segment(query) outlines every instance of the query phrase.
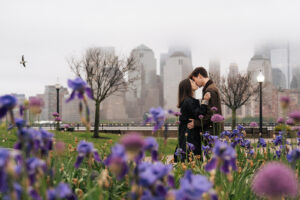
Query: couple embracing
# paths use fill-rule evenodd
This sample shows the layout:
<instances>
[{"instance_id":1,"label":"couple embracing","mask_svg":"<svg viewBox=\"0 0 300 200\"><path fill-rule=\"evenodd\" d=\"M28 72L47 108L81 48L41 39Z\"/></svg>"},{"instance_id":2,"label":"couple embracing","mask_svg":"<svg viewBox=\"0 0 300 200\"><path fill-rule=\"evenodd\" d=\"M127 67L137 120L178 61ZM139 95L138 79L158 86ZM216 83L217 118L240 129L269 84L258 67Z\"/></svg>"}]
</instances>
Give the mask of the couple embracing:
<instances>
[{"instance_id":1,"label":"couple embracing","mask_svg":"<svg viewBox=\"0 0 300 200\"><path fill-rule=\"evenodd\" d=\"M213 124L211 118L214 113L211 108L216 109L215 113L222 114L221 107L221 103L219 91L215 84L213 82L208 76L207 70L203 67L196 67L193 71L188 78L181 81L179 85L178 94L178 103L177 107L180 109L181 115L179 118L180 123L179 126L178 136L179 142L178 146L186 153L186 149L187 143L193 144L193 154L201 156L203 140L199 132L204 132L208 131L213 134ZM202 100L195 99L195 93L197 89L202 88ZM184 160L186 156L179 156ZM177 161L177 155L173 158Z\"/></svg>"}]
</instances>

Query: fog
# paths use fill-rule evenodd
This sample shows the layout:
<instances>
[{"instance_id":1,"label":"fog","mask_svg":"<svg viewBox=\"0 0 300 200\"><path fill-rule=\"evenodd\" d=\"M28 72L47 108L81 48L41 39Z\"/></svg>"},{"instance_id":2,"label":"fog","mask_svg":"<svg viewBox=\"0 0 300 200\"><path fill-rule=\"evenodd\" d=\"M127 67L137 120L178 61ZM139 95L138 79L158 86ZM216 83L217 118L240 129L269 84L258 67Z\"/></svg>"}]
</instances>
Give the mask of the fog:
<instances>
[{"instance_id":1,"label":"fog","mask_svg":"<svg viewBox=\"0 0 300 200\"><path fill-rule=\"evenodd\" d=\"M133 48L143 43L155 51L158 66L159 64L159 54L167 51L170 45L185 45L191 48L194 66L203 66L208 67L209 58L220 58L222 73L227 73L230 62L236 62L242 70L246 70L249 60L253 54L255 45L268 41L287 41L294 42L298 40L300 33L300 1L256 0L242 1L238 0L182 1L166 0L162 1L154 0L149 1L135 0L112 0L108 1L92 0L79 1L71 0L53 0L49 1L33 0L20 1L10 0L0 0L0 94L15 92L30 95L42 93L46 84L55 84L58 76L61 84L66 85L66 79L74 77L69 68L66 59L72 56L80 56L86 48L91 47L114 46L118 55L127 56ZM28 62L26 68L19 64L22 54Z\"/></svg>"}]
</instances>

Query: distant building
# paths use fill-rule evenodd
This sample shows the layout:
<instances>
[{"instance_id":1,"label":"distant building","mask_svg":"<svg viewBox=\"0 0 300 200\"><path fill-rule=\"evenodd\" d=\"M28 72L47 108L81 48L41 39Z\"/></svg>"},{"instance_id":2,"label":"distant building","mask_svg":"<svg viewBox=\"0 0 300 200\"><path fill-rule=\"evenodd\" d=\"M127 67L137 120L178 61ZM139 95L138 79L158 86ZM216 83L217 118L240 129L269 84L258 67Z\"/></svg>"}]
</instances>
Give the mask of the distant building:
<instances>
[{"instance_id":1,"label":"distant building","mask_svg":"<svg viewBox=\"0 0 300 200\"><path fill-rule=\"evenodd\" d=\"M278 41L274 42L266 42L256 47L255 52L255 54L260 55L267 59L269 59L271 64L272 68L277 68L281 70L285 77L285 88L289 89L294 74L293 69L294 69L300 66L300 46L299 42L291 41L290 42L286 41Z\"/></svg>"},{"instance_id":2,"label":"distant building","mask_svg":"<svg viewBox=\"0 0 300 200\"><path fill-rule=\"evenodd\" d=\"M45 108L44 106L45 114L45 119L43 120L53 120L53 118L52 113L57 111L57 93L55 85L47 85L49 86L45 86L44 98ZM63 99L66 94L68 94L68 92L67 88L61 87L60 86L59 95L59 108L60 114L62 117L63 103Z\"/></svg>"},{"instance_id":3,"label":"distant building","mask_svg":"<svg viewBox=\"0 0 300 200\"><path fill-rule=\"evenodd\" d=\"M17 99L17 103L18 103L14 110L13 109L14 117L20 117L19 111L19 107L20 105L24 105L24 103L26 99L25 94L21 94L14 93L10 94L15 97Z\"/></svg>"},{"instance_id":4,"label":"distant building","mask_svg":"<svg viewBox=\"0 0 300 200\"><path fill-rule=\"evenodd\" d=\"M156 60L153 50L143 44L133 49L131 53L137 60L137 70L128 74L129 78L138 77L139 79L134 82L129 88L129 89L126 93L126 110L128 115L129 121L142 121L144 116L146 112L148 112L151 107L156 107L160 105L160 96L161 88L157 77L156 66Z\"/></svg>"},{"instance_id":5,"label":"distant building","mask_svg":"<svg viewBox=\"0 0 300 200\"><path fill-rule=\"evenodd\" d=\"M237 63L231 63L229 67L229 72L228 77L234 77L238 75L239 71L239 69Z\"/></svg>"},{"instance_id":6,"label":"distant building","mask_svg":"<svg viewBox=\"0 0 300 200\"><path fill-rule=\"evenodd\" d=\"M270 60L262 55L259 55L257 54L253 56L249 62L248 67L248 72L250 72L252 77L252 81L253 83L257 83L257 77L260 71L262 71L265 77L265 83L272 83L272 69L271 65Z\"/></svg>"},{"instance_id":7,"label":"distant building","mask_svg":"<svg viewBox=\"0 0 300 200\"><path fill-rule=\"evenodd\" d=\"M221 75L221 69L219 60L215 59L214 60L210 60L209 63L209 72L210 76L213 80L213 81L217 83L217 84L220 83Z\"/></svg>"},{"instance_id":8,"label":"distant building","mask_svg":"<svg viewBox=\"0 0 300 200\"><path fill-rule=\"evenodd\" d=\"M166 60L165 66L163 66L164 70L163 71L163 75L164 79L163 80L164 102L164 108L167 109L171 109L176 110L177 108L178 90L178 86L181 80L187 78L190 73L191 73L193 69L191 57L190 55L187 55L183 52L177 51L170 55Z\"/></svg>"},{"instance_id":9,"label":"distant building","mask_svg":"<svg viewBox=\"0 0 300 200\"><path fill-rule=\"evenodd\" d=\"M300 66L293 69L293 74L291 83L290 88L293 89L300 89Z\"/></svg>"},{"instance_id":10,"label":"distant building","mask_svg":"<svg viewBox=\"0 0 300 200\"><path fill-rule=\"evenodd\" d=\"M278 68L272 68L272 78L273 86L278 89L282 89L286 88L286 81L285 74Z\"/></svg>"},{"instance_id":11,"label":"distant building","mask_svg":"<svg viewBox=\"0 0 300 200\"><path fill-rule=\"evenodd\" d=\"M81 121L79 109L79 104L80 100L77 98L67 103L66 101L69 97L68 93L67 95L64 95L62 103L62 121L65 123L75 123L73 124L81 123ZM94 123L95 115L95 105L94 101L88 98L87 99L87 100L89 108L90 117L91 123ZM85 118L85 106L83 106L83 110L84 109L82 114L83 114Z\"/></svg>"}]
</instances>

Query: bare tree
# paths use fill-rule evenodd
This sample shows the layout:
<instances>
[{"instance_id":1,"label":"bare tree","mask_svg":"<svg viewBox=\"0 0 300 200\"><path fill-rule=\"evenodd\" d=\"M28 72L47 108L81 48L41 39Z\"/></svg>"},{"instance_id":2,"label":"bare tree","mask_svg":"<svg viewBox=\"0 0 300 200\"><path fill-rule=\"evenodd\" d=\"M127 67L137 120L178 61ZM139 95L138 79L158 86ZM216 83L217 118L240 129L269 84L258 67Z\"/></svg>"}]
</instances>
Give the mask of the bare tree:
<instances>
[{"instance_id":1,"label":"bare tree","mask_svg":"<svg viewBox=\"0 0 300 200\"><path fill-rule=\"evenodd\" d=\"M236 126L236 113L237 109L241 107L247 103L253 95L257 94L258 90L257 84L253 84L251 80L251 74L249 73L245 74L241 74L239 73L235 75L234 76L230 75L226 78L222 77L219 85L218 86L221 96L221 101L228 107L232 110L232 131Z\"/></svg>"},{"instance_id":2,"label":"bare tree","mask_svg":"<svg viewBox=\"0 0 300 200\"><path fill-rule=\"evenodd\" d=\"M93 137L99 137L100 108L101 103L108 97L118 91L122 92L127 90L129 85L140 77L136 77L128 76L127 80L125 80L126 74L136 71L136 59L132 56L127 57L129 58L121 59L110 52L103 50L100 48L88 48L82 58L77 60L73 58L69 61L70 68L76 75L86 80L88 84L92 90L95 103L95 109L94 132Z\"/></svg>"}]
</instances>

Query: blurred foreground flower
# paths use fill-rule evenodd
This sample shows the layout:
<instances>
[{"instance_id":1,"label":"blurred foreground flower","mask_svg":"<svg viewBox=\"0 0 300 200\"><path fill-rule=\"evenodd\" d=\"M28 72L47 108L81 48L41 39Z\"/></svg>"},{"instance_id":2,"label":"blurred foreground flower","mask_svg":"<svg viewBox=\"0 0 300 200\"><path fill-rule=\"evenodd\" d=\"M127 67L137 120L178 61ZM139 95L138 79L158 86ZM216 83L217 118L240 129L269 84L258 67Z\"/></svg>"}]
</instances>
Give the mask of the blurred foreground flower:
<instances>
[{"instance_id":1,"label":"blurred foreground flower","mask_svg":"<svg viewBox=\"0 0 300 200\"><path fill-rule=\"evenodd\" d=\"M282 96L280 99L280 101L282 108L287 108L288 107L290 102L290 98L287 96Z\"/></svg>"},{"instance_id":2,"label":"blurred foreground flower","mask_svg":"<svg viewBox=\"0 0 300 200\"><path fill-rule=\"evenodd\" d=\"M143 150L146 144L143 137L138 133L130 133L125 135L121 138L120 143L121 144L125 147L126 151L128 154L130 160L138 159L137 158L137 156L144 152L143 151Z\"/></svg>"},{"instance_id":3,"label":"blurred foreground flower","mask_svg":"<svg viewBox=\"0 0 300 200\"><path fill-rule=\"evenodd\" d=\"M115 174L118 180L122 179L127 173L129 168L127 164L127 159L126 152L124 146L120 144L117 144L112 147L111 153L105 161L104 159L104 164L109 167L110 171L114 174Z\"/></svg>"},{"instance_id":4,"label":"blurred foreground flower","mask_svg":"<svg viewBox=\"0 0 300 200\"><path fill-rule=\"evenodd\" d=\"M145 145L144 149L147 150L149 150L151 152L151 156L153 161L157 161L158 159L158 147L159 147L157 142L155 138L153 137L147 137L145 140Z\"/></svg>"},{"instance_id":5,"label":"blurred foreground flower","mask_svg":"<svg viewBox=\"0 0 300 200\"><path fill-rule=\"evenodd\" d=\"M149 187L154 184L157 180L159 180L168 175L171 170L172 170L172 166L170 165L164 165L163 163L159 162L153 163L147 162L143 162L138 166L138 170L139 184L142 185L144 187Z\"/></svg>"},{"instance_id":6,"label":"blurred foreground flower","mask_svg":"<svg viewBox=\"0 0 300 200\"><path fill-rule=\"evenodd\" d=\"M83 99L84 97L85 92L89 98L93 99L93 94L91 88L88 87L86 82L80 78L78 77L73 80L68 79L68 86L73 90L70 96L66 101L67 102L68 102L74 99L77 93L77 97L80 99Z\"/></svg>"},{"instance_id":7,"label":"blurred foreground flower","mask_svg":"<svg viewBox=\"0 0 300 200\"><path fill-rule=\"evenodd\" d=\"M219 123L224 121L224 117L222 115L218 114L214 114L211 118L211 121L214 123Z\"/></svg>"},{"instance_id":8,"label":"blurred foreground flower","mask_svg":"<svg viewBox=\"0 0 300 200\"><path fill-rule=\"evenodd\" d=\"M148 123L154 121L155 124L153 128L153 132L155 132L160 129L161 129L164 124L164 122L166 118L166 112L163 108L159 107L157 108L151 108L149 111L149 115L145 121L144 123Z\"/></svg>"},{"instance_id":9,"label":"blurred foreground flower","mask_svg":"<svg viewBox=\"0 0 300 200\"><path fill-rule=\"evenodd\" d=\"M277 119L277 123L281 124L285 123L285 120L281 117Z\"/></svg>"},{"instance_id":10,"label":"blurred foreground flower","mask_svg":"<svg viewBox=\"0 0 300 200\"><path fill-rule=\"evenodd\" d=\"M3 95L5 96L0 96L0 119L5 116L7 112L12 111L13 109L17 104L17 100L14 96L10 95Z\"/></svg>"},{"instance_id":11,"label":"blurred foreground flower","mask_svg":"<svg viewBox=\"0 0 300 200\"><path fill-rule=\"evenodd\" d=\"M214 154L212 159L206 164L205 169L208 171L210 171L217 168L219 166L220 166L220 170L224 173L229 173L230 171L230 169L235 170L237 169L236 164L236 153L234 149L229 145L228 144L223 142L217 141L214 146L213 151Z\"/></svg>"},{"instance_id":12,"label":"blurred foreground flower","mask_svg":"<svg viewBox=\"0 0 300 200\"><path fill-rule=\"evenodd\" d=\"M300 121L300 110L295 110L297 111L293 111L293 112L289 114L289 117L293 119L295 122L299 123Z\"/></svg>"},{"instance_id":13,"label":"blurred foreground flower","mask_svg":"<svg viewBox=\"0 0 300 200\"><path fill-rule=\"evenodd\" d=\"M84 141L80 141L80 142L77 147L78 154L77 159L75 164L75 168L78 168L82 162L84 158L84 157L88 157L89 160L90 158L92 155L92 153L95 160L95 161L100 162L101 160L99 155L96 149L94 149L93 144L89 142Z\"/></svg>"},{"instance_id":14,"label":"blurred foreground flower","mask_svg":"<svg viewBox=\"0 0 300 200\"><path fill-rule=\"evenodd\" d=\"M191 200L202 199L203 194L212 192L212 199L216 199L216 196L212 191L213 184L207 179L207 177L200 175L193 175L191 171L187 170L185 173L184 177L180 179L180 187L179 189L174 191L174 194L176 198L176 200Z\"/></svg>"},{"instance_id":15,"label":"blurred foreground flower","mask_svg":"<svg viewBox=\"0 0 300 200\"><path fill-rule=\"evenodd\" d=\"M54 189L49 189L47 192L47 199L50 200L66 199L67 200L76 200L77 198L70 188L68 184L62 183L61 183Z\"/></svg>"},{"instance_id":16,"label":"blurred foreground flower","mask_svg":"<svg viewBox=\"0 0 300 200\"><path fill-rule=\"evenodd\" d=\"M251 122L250 125L251 128L254 128L258 127L258 124L255 122Z\"/></svg>"},{"instance_id":17,"label":"blurred foreground flower","mask_svg":"<svg viewBox=\"0 0 300 200\"><path fill-rule=\"evenodd\" d=\"M292 197L296 197L298 193L298 181L293 170L284 164L277 162L272 162L267 164L258 170L254 177L252 184L252 190L258 195L262 197L266 197L271 200L280 199L287 196Z\"/></svg>"},{"instance_id":18,"label":"blurred foreground flower","mask_svg":"<svg viewBox=\"0 0 300 200\"><path fill-rule=\"evenodd\" d=\"M31 113L36 114L40 114L42 111L42 107L44 106L44 102L42 98L36 97L30 97L29 100L29 109Z\"/></svg>"}]
</instances>

